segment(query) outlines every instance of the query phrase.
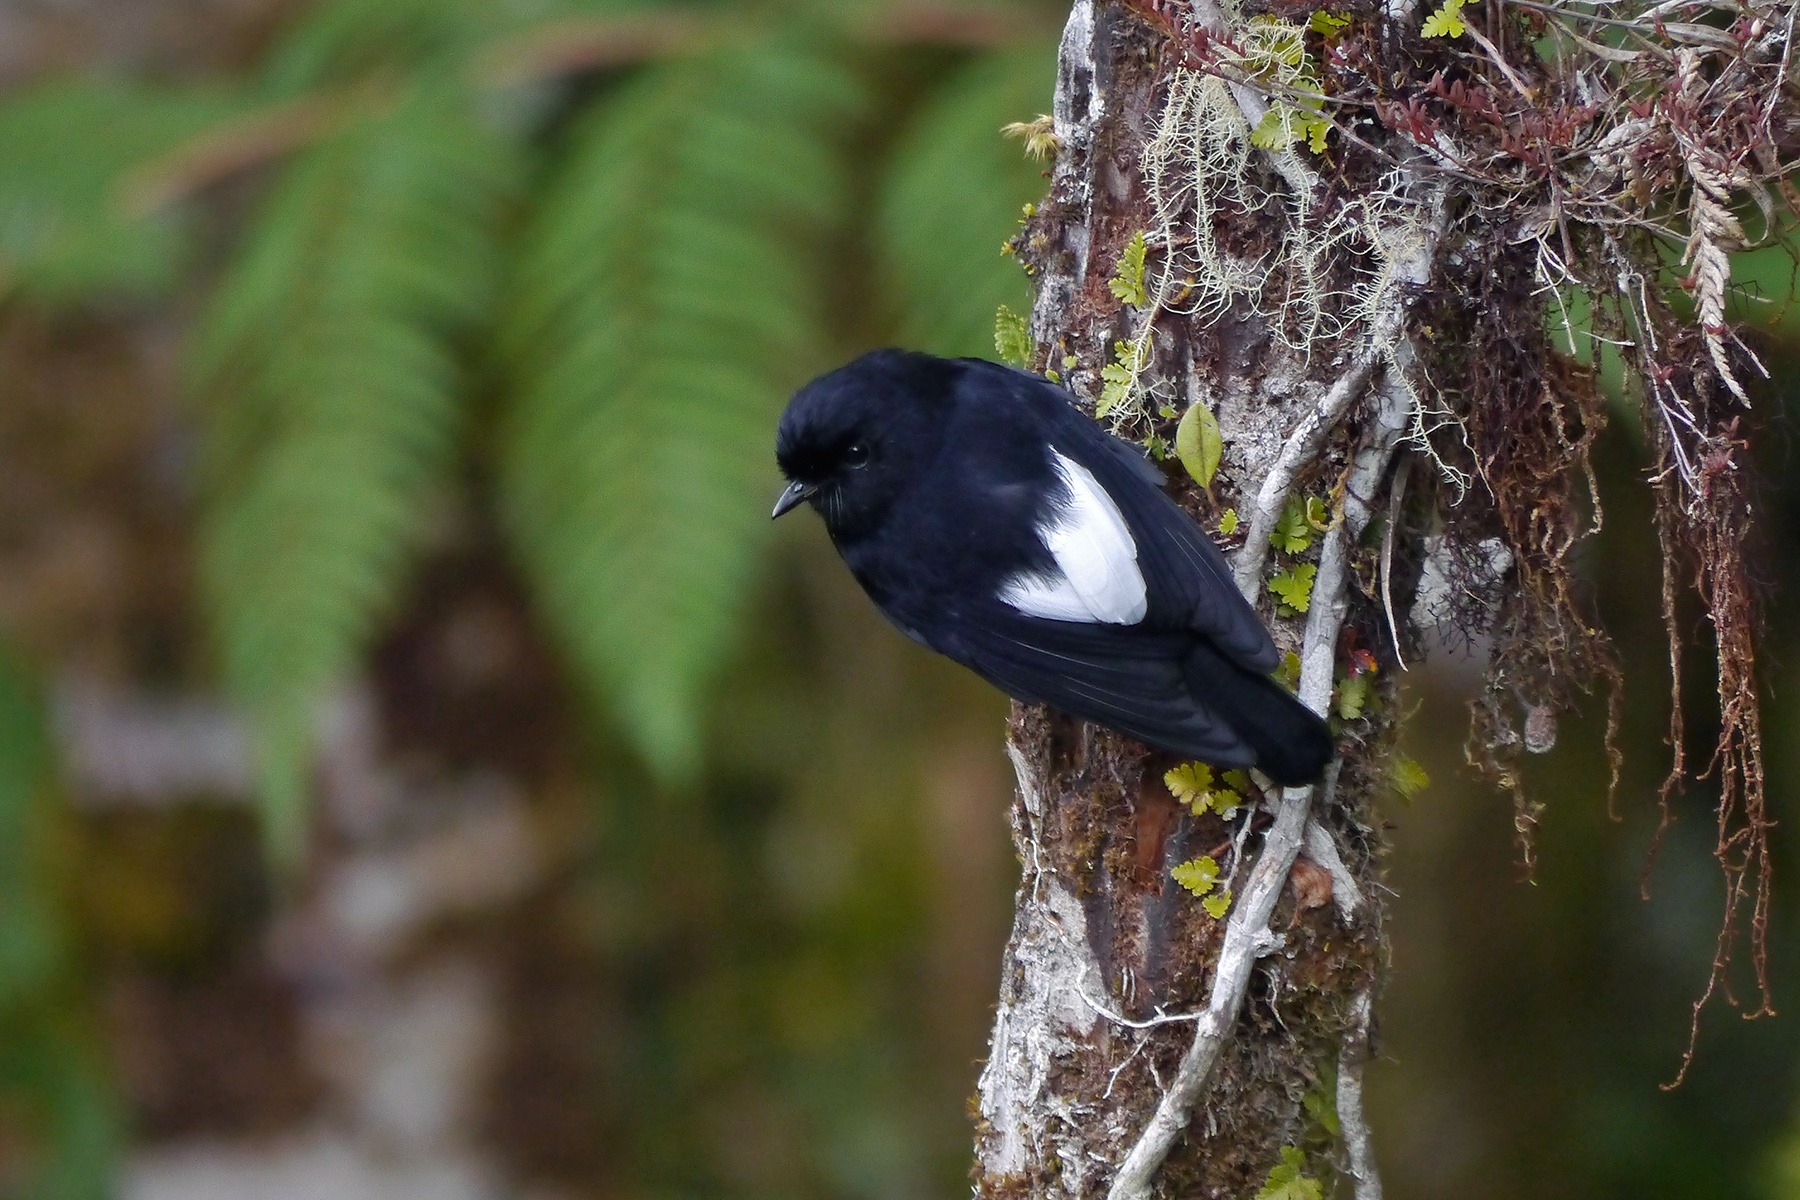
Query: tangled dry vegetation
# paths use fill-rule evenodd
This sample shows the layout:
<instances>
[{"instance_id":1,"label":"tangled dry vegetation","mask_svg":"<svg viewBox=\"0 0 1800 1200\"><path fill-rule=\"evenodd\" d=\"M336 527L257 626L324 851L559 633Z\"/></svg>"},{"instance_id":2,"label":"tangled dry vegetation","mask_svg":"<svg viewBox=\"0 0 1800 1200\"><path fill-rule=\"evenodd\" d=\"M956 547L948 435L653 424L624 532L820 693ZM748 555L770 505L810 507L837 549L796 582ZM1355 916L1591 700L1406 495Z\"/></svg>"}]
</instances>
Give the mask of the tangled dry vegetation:
<instances>
[{"instance_id":1,"label":"tangled dry vegetation","mask_svg":"<svg viewBox=\"0 0 1800 1200\"><path fill-rule=\"evenodd\" d=\"M1665 826L1672 794L1695 779L1715 786L1725 905L1711 976L1693 1014L1728 987L1734 948L1747 941L1760 1014L1771 1010L1765 963L1771 862L1755 654L1758 606L1745 544L1752 522L1751 383L1767 372L1733 325L1746 299L1733 291L1732 255L1789 241L1800 202L1790 178L1800 146L1800 98L1790 70L1797 5L1779 0L1445 3L1432 12L1403 0L1359 0L1345 7L1249 2L1242 11L1145 0L1132 5L1174 48L1142 159L1152 210L1144 312L1119 350L1114 425L1151 434L1170 403L1153 384L1159 314L1255 313L1305 357L1339 354L1360 335L1388 376L1412 390L1410 445L1436 469L1405 501L1441 561L1424 565L1451 581L1458 627L1492 637L1485 691L1475 705L1468 757L1513 796L1522 856L1529 867L1539 806L1521 786L1521 756L1555 744L1557 715L1596 686L1609 693L1608 751L1616 786L1620 669L1608 640L1583 608L1571 556L1602 520L1589 457L1608 413L1599 365L1618 361L1625 395L1641 406L1665 570L1662 604L1671 667L1673 760L1660 796ZM1709 757L1689 758L1682 718L1684 608L1691 591L1716 642L1719 729ZM1404 334L1378 320L1435 216L1405 180L1436 180L1453 234ZM1280 230L1258 242L1224 244L1244 228Z\"/></svg>"}]
</instances>

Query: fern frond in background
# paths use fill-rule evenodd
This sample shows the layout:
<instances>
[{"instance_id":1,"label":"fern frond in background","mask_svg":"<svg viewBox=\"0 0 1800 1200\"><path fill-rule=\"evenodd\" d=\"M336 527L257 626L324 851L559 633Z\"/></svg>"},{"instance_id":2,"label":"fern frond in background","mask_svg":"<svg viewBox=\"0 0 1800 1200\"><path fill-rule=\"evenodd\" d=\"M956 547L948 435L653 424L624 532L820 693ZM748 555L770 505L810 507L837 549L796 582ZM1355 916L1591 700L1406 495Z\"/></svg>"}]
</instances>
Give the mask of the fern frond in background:
<instances>
[{"instance_id":1,"label":"fern frond in background","mask_svg":"<svg viewBox=\"0 0 1800 1200\"><path fill-rule=\"evenodd\" d=\"M1054 46L1029 46L978 60L954 76L907 130L886 180L876 224L882 273L895 303L901 342L941 354L994 356L995 313L1002 303L1019 312L1029 311L1032 289L1016 262L1000 253L1002 242L1016 230L1023 206L1045 194L1044 164L1027 157L1017 144L1001 139L1003 124L1029 119L1049 106L1056 58Z\"/></svg>"},{"instance_id":2,"label":"fern frond in background","mask_svg":"<svg viewBox=\"0 0 1800 1200\"><path fill-rule=\"evenodd\" d=\"M189 214L179 210L138 211L129 188L134 171L242 107L224 89L148 87L113 81L74 79L41 85L0 105L0 297L14 292L28 299L60 306L118 296L138 299L164 294L179 281L191 247Z\"/></svg>"},{"instance_id":3,"label":"fern frond in background","mask_svg":"<svg viewBox=\"0 0 1800 1200\"><path fill-rule=\"evenodd\" d=\"M7 1119L7 1159L0 1176L6 1194L42 1200L103 1200L108 1195L121 1132L113 1099L93 1059L91 1030L83 1029L68 940L56 895L54 863L48 862L51 770L41 701L7 652L0 647L0 1109Z\"/></svg>"},{"instance_id":4,"label":"fern frond in background","mask_svg":"<svg viewBox=\"0 0 1800 1200\"><path fill-rule=\"evenodd\" d=\"M371 75L429 67L458 52L466 52L499 27L502 15L516 6L492 4L490 0L334 0L308 9L282 41L264 69L263 84L271 94L282 98L363 79Z\"/></svg>"},{"instance_id":5,"label":"fern frond in background","mask_svg":"<svg viewBox=\"0 0 1800 1200\"><path fill-rule=\"evenodd\" d=\"M656 5L653 0L527 0L497 4L493 0L333 0L308 10L279 46L264 70L263 86L272 96L287 97L401 71L432 68L456 60L466 69L476 57L509 35L536 30L541 33L567 18L617 16L652 8L679 11L684 5Z\"/></svg>"},{"instance_id":6,"label":"fern frond in background","mask_svg":"<svg viewBox=\"0 0 1800 1200\"><path fill-rule=\"evenodd\" d=\"M457 343L488 314L497 276L497 225L517 171L509 144L479 123L469 99L454 89L425 87L311 147L288 168L265 205L196 339L193 374L203 403L213 494L203 531L203 586L221 645L226 679L257 720L270 844L291 854L300 847L311 725L319 697L351 670L403 581L433 497L448 485L467 403Z\"/></svg>"},{"instance_id":7,"label":"fern frond in background","mask_svg":"<svg viewBox=\"0 0 1800 1200\"><path fill-rule=\"evenodd\" d=\"M848 184L839 142L866 103L862 83L826 45L746 41L653 68L589 112L526 234L504 339L514 395L502 451L501 496L509 529L551 623L584 680L664 778L689 776L699 763L702 696L731 640L765 536L772 483L770 432L788 393L825 361L818 265L847 220Z\"/></svg>"}]
</instances>

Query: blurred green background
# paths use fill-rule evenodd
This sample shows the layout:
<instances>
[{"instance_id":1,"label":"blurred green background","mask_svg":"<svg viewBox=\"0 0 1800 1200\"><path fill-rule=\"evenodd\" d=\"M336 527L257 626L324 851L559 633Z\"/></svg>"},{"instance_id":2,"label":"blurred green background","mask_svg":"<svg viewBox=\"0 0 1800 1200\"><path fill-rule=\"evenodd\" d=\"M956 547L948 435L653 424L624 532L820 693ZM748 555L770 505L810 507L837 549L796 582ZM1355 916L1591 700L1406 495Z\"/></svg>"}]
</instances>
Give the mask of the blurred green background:
<instances>
[{"instance_id":1,"label":"blurred green background","mask_svg":"<svg viewBox=\"0 0 1800 1200\"><path fill-rule=\"evenodd\" d=\"M0 0L0 1195L24 1197L928 1197L963 1189L973 1093L1014 887L1000 696L884 628L807 517L770 527L772 423L794 386L863 348L896 341L945 353L990 353L995 306L1028 304L1025 278L999 251L1045 174L997 129L1048 109L1059 4L639 4L565 0ZM1800 1046L1793 1023L1709 1011L1690 1082L1669 1094L1722 903L1706 784L1691 789L1641 902L1637 891L1666 753L1666 669L1641 454L1627 417L1605 443L1606 526L1584 563L1628 673L1624 819L1607 819L1596 712L1569 721L1530 784L1548 803L1536 880L1520 879L1507 803L1460 772L1462 707L1479 667L1448 656L1411 672L1409 742L1436 782L1392 818L1392 974L1371 1083L1379 1149L1393 1197L1800 1197ZM1800 741L1781 670L1794 651L1795 517L1790 435L1764 420L1772 799L1785 814ZM1777 1001L1796 994L1792 839L1778 831ZM1689 725L1701 754L1709 728L1705 653L1692 654ZM1787 276L1756 260L1763 294L1788 295ZM1794 377L1777 328L1769 336L1778 382Z\"/></svg>"}]
</instances>

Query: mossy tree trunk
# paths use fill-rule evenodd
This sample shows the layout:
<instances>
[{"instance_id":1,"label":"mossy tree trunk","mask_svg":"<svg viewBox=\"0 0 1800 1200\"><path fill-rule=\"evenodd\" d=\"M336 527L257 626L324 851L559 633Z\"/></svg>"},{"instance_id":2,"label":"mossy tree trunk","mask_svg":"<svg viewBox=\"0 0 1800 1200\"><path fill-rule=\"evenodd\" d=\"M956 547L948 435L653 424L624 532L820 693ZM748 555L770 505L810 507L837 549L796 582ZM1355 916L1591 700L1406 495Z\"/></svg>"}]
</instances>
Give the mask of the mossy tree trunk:
<instances>
[{"instance_id":1,"label":"mossy tree trunk","mask_svg":"<svg viewBox=\"0 0 1800 1200\"><path fill-rule=\"evenodd\" d=\"M1667 17L1703 2L1592 12L1592 6L1357 0L1317 9L1281 0L1077 0L1060 48L1051 193L1013 243L1037 287L1033 365L1064 380L1118 431L1168 458L1184 505L1228 547L1239 588L1268 614L1304 701L1336 722L1340 753L1319 788L1203 787L1192 771L1181 803L1163 783L1174 763L1131 742L1032 708L1015 713L1010 746L1020 783L1013 828L1024 872L979 1105L976 1193L996 1197L1315 1197L1340 1180L1361 1200L1380 1195L1359 1095L1383 957L1376 800L1420 781L1394 753L1394 676L1425 626L1485 647L1485 685L1473 709L1468 756L1512 797L1525 867L1539 807L1522 790L1521 757L1555 745L1558 714L1598 683L1613 686L1607 745L1616 783L1620 667L1581 598L1572 551L1600 525L1590 452L1609 412L1594 367L1614 354L1640 410L1666 573L1663 601L1674 681L1667 797L1689 777L1681 716L1679 591L1691 579L1717 651L1717 853L1727 890L1716 958L1695 1012L1720 995L1741 932L1764 1013L1771 862L1754 655L1747 416L1760 363L1732 328L1732 253L1788 239L1800 202L1791 184L1800 107L1790 80L1793 0L1745 0L1730 29ZM1680 300L1667 288L1669 236L1684 242Z\"/></svg>"},{"instance_id":2,"label":"mossy tree trunk","mask_svg":"<svg viewBox=\"0 0 1800 1200\"><path fill-rule=\"evenodd\" d=\"M1167 458L1181 503L1233 554L1241 585L1300 664L1301 698L1324 713L1347 678L1371 697L1354 720L1341 720L1340 756L1319 789L1254 789L1236 813L1196 812L1173 797L1163 777L1178 762L1122 737L1035 707L1016 706L1008 746L1019 778L1011 822L1023 873L989 1054L980 1082L975 1194L984 1197L1250 1197L1272 1180L1349 1178L1358 1198L1379 1195L1359 1098L1383 956L1379 867L1383 844L1373 800L1388 777L1394 645L1376 582L1397 458L1420 402L1406 329L1408 309L1436 259L1445 198L1435 181L1400 169L1380 176L1381 201L1321 178L1324 161L1300 143L1263 150L1249 136L1269 108L1257 92L1185 65L1197 27L1228 38L1246 19L1081 0L1062 40L1053 129L1060 143L1051 192L1015 244L1038 289L1035 366L1057 372L1129 436L1173 443L1176 413L1198 403L1217 416L1224 457L1208 491ZM1220 866L1215 915L1170 875L1173 866L1208 855ZM1150 248L1140 304L1109 286L1129 242L1142 230ZM1305 612L1277 606L1265 580L1279 569L1312 586ZM1325 515L1272 550L1269 543L1294 497ZM1232 270L1261 257L1261 277L1233 289ZM1307 250L1306 238L1349 226L1355 235ZM1122 363L1109 393L1101 368Z\"/></svg>"}]
</instances>

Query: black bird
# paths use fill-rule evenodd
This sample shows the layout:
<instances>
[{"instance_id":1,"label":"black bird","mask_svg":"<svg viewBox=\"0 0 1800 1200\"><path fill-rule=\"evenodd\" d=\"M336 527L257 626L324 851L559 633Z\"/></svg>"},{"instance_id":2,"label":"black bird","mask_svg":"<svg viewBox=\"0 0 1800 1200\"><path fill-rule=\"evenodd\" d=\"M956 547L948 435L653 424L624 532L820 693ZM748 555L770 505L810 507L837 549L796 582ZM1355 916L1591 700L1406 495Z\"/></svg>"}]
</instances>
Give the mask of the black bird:
<instances>
[{"instance_id":1,"label":"black bird","mask_svg":"<svg viewBox=\"0 0 1800 1200\"><path fill-rule=\"evenodd\" d=\"M807 501L819 512L843 560L871 599L906 635L966 666L1017 699L1046 704L1125 733L1157 748L1224 767L1257 767L1282 785L1316 780L1334 751L1327 725L1270 677L1280 658L1266 628L1237 589L1220 550L1161 489L1163 478L1138 449L1108 433L1076 407L1068 393L1042 377L993 363L888 349L870 353L809 383L795 394L780 421L775 453L788 483L773 510L776 518Z\"/></svg>"}]
</instances>

